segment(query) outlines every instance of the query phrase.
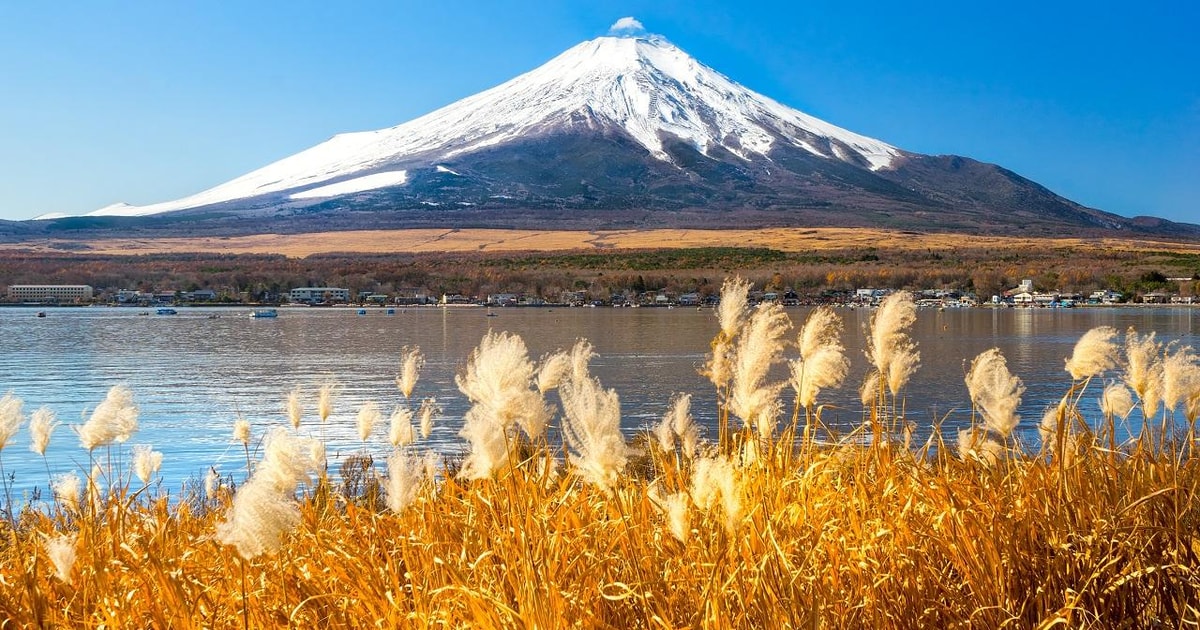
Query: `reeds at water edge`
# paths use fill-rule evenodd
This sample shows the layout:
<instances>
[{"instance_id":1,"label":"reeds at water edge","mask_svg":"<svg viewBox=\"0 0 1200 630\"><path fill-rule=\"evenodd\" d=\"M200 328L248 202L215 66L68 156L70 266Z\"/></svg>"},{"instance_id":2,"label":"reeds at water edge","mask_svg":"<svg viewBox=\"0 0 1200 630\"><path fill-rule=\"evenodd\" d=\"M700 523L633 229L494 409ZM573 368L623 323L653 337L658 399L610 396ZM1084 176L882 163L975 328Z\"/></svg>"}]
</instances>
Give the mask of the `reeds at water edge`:
<instances>
[{"instance_id":1,"label":"reeds at water edge","mask_svg":"<svg viewBox=\"0 0 1200 630\"><path fill-rule=\"evenodd\" d=\"M362 442L360 479L339 479L329 472L323 445L301 421L301 390L292 390L276 424L256 444L249 427L235 424L234 441L256 447L245 475L222 480L212 471L185 496L158 495L139 471L89 470L54 479L53 501L13 510L0 541L0 616L16 627L845 627L1081 627L1188 628L1200 623L1200 469L1194 424L1200 401L1200 361L1189 347L1159 344L1152 333L1089 331L1066 362L1062 398L1041 417L1042 444L1025 444L1015 436L1024 384L997 349L970 358L961 393L973 410L972 426L946 443L937 425L920 446L904 439L915 420L904 416L905 385L919 377L919 351L909 337L911 298L898 297L872 321L862 426L840 434L822 423L821 395L862 367L844 355L842 323L834 311L815 310L796 337L782 308L746 308L746 282L727 282L707 372L718 391L720 427L710 436L694 424L689 393L676 393L654 425L631 439L620 427L630 410L588 370L597 348L586 340L534 362L519 336L488 332L455 380L471 406L462 423L465 454L454 460L424 451L438 403L420 397L419 370L354 418ZM96 461L131 437L132 398L119 391L99 419L123 418L81 443ZM327 419L338 401L330 384L311 408ZM381 409L395 402L387 437L377 436ZM769 368L788 363L782 382ZM1121 427L1129 421L1152 429L1140 432Z\"/></svg>"}]
</instances>

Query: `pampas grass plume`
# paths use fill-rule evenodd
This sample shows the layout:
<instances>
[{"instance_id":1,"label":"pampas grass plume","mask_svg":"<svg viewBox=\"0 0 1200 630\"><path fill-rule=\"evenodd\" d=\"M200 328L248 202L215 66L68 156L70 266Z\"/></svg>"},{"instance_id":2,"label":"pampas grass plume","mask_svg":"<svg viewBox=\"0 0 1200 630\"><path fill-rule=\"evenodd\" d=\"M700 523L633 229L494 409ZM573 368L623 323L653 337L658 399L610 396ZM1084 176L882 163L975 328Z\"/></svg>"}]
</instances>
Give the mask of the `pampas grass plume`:
<instances>
[{"instance_id":1,"label":"pampas grass plume","mask_svg":"<svg viewBox=\"0 0 1200 630\"><path fill-rule=\"evenodd\" d=\"M699 432L690 413L691 394L677 393L672 399L668 411L659 423L654 427L653 432L661 448L665 451L674 451L677 441L683 452L689 459L694 457L699 440Z\"/></svg>"},{"instance_id":2,"label":"pampas grass plume","mask_svg":"<svg viewBox=\"0 0 1200 630\"><path fill-rule=\"evenodd\" d=\"M859 391L860 401L864 407L869 407L873 405L878 397L880 386L880 373L876 369L871 369L860 386Z\"/></svg>"},{"instance_id":3,"label":"pampas grass plume","mask_svg":"<svg viewBox=\"0 0 1200 630\"><path fill-rule=\"evenodd\" d=\"M735 338L741 330L749 311L748 296L751 286L750 282L737 277L730 279L726 279L721 289L720 298L716 312L720 328L719 332L712 342L712 354L703 372L718 389L727 386L733 375L733 368L732 364Z\"/></svg>"},{"instance_id":4,"label":"pampas grass plume","mask_svg":"<svg viewBox=\"0 0 1200 630\"><path fill-rule=\"evenodd\" d=\"M239 418L234 421L233 430L233 436L235 440L247 447L249 446L251 439L251 426L249 421L242 418Z\"/></svg>"},{"instance_id":5,"label":"pampas grass plume","mask_svg":"<svg viewBox=\"0 0 1200 630\"><path fill-rule=\"evenodd\" d=\"M725 527L731 534L740 523L742 517L741 490L738 472L732 462L723 457L699 458L694 464L691 488L691 496L694 503L702 510L707 512L720 503L725 514Z\"/></svg>"},{"instance_id":6,"label":"pampas grass plume","mask_svg":"<svg viewBox=\"0 0 1200 630\"><path fill-rule=\"evenodd\" d=\"M82 446L88 451L116 442L121 443L127 440L138 428L138 409L133 400L133 395L129 388L124 385L116 385L109 390L104 400L95 408L90 418L78 431Z\"/></svg>"},{"instance_id":7,"label":"pampas grass plume","mask_svg":"<svg viewBox=\"0 0 1200 630\"><path fill-rule=\"evenodd\" d=\"M958 432L957 441L957 448L961 459L975 459L987 466L993 466L1005 455L1005 446L979 427L972 427Z\"/></svg>"},{"instance_id":8,"label":"pampas grass plume","mask_svg":"<svg viewBox=\"0 0 1200 630\"><path fill-rule=\"evenodd\" d=\"M419 377L419 373L425 362L425 358L418 347L406 347L401 350L401 369L396 381L397 386L406 399L410 398Z\"/></svg>"},{"instance_id":9,"label":"pampas grass plume","mask_svg":"<svg viewBox=\"0 0 1200 630\"><path fill-rule=\"evenodd\" d=\"M244 559L250 559L264 553L273 553L281 546L283 536L297 526L301 519L300 510L293 496L299 483L309 481L311 473L319 472L324 467L324 445L318 440L291 435L282 428L274 428L265 438L264 457L249 480L236 490L233 501L223 521L216 526L216 539L222 543L233 546Z\"/></svg>"},{"instance_id":10,"label":"pampas grass plume","mask_svg":"<svg viewBox=\"0 0 1200 630\"><path fill-rule=\"evenodd\" d=\"M1181 403L1186 405L1190 399L1200 396L1200 361L1190 346L1179 346L1167 354L1163 364L1163 399L1165 407L1170 411L1174 411ZM1188 419L1194 419L1194 414Z\"/></svg>"},{"instance_id":11,"label":"pampas grass plume","mask_svg":"<svg viewBox=\"0 0 1200 630\"><path fill-rule=\"evenodd\" d=\"M564 377L572 366L569 354L563 350L548 355L542 359L541 364L537 372L536 383L539 392L543 394L558 387Z\"/></svg>"},{"instance_id":12,"label":"pampas grass plume","mask_svg":"<svg viewBox=\"0 0 1200 630\"><path fill-rule=\"evenodd\" d=\"M1020 404L1025 388L1021 380L1009 372L1006 361L998 348L993 348L978 355L973 361L965 379L972 402L976 405L984 419L987 428L999 438L1007 438L1018 423L1020 418L1015 413Z\"/></svg>"},{"instance_id":13,"label":"pampas grass plume","mask_svg":"<svg viewBox=\"0 0 1200 630\"><path fill-rule=\"evenodd\" d=\"M413 415L412 411L405 407L397 407L390 416L389 439L389 443L394 447L406 446L414 442L414 433L412 425L412 421Z\"/></svg>"},{"instance_id":14,"label":"pampas grass plume","mask_svg":"<svg viewBox=\"0 0 1200 630\"><path fill-rule=\"evenodd\" d=\"M480 407L471 407L464 416L463 427L458 434L470 443L470 451L463 462L458 475L462 479L474 480L491 478L495 473L506 468L509 462L508 431L504 426L498 424L486 415L486 411Z\"/></svg>"},{"instance_id":15,"label":"pampas grass plume","mask_svg":"<svg viewBox=\"0 0 1200 630\"><path fill-rule=\"evenodd\" d=\"M361 441L367 441L373 431L375 426L382 420L382 415L377 404L373 401L366 401L360 408L356 417L356 428Z\"/></svg>"},{"instance_id":16,"label":"pampas grass plume","mask_svg":"<svg viewBox=\"0 0 1200 630\"><path fill-rule=\"evenodd\" d=\"M434 398L426 398L422 403L418 412L421 435L423 439L428 439L432 433L434 416L441 410Z\"/></svg>"},{"instance_id":17,"label":"pampas grass plume","mask_svg":"<svg viewBox=\"0 0 1200 630\"><path fill-rule=\"evenodd\" d=\"M291 497L279 491L271 479L256 475L236 490L233 502L223 521L216 525L216 539L223 544L234 546L241 557L248 560L264 553L273 553L279 549L284 535L296 527L301 521L300 509Z\"/></svg>"},{"instance_id":18,"label":"pampas grass plume","mask_svg":"<svg viewBox=\"0 0 1200 630\"><path fill-rule=\"evenodd\" d=\"M651 432L660 449L665 452L674 452L675 448L675 435L671 420L670 411L652 428Z\"/></svg>"},{"instance_id":19,"label":"pampas grass plume","mask_svg":"<svg viewBox=\"0 0 1200 630\"><path fill-rule=\"evenodd\" d=\"M910 293L897 291L882 300L878 309L872 316L867 351L867 357L886 381L890 392L895 395L906 385L908 380L920 365L920 354L908 331L916 320L916 306Z\"/></svg>"},{"instance_id":20,"label":"pampas grass plume","mask_svg":"<svg viewBox=\"0 0 1200 630\"><path fill-rule=\"evenodd\" d=\"M573 364L572 375L558 387L564 411L563 429L570 449L569 459L583 479L608 492L615 486L628 461L629 449L620 430L620 415L619 398L615 390L603 388L598 380L589 376L587 362L593 354L591 343L580 339L572 350Z\"/></svg>"},{"instance_id":21,"label":"pampas grass plume","mask_svg":"<svg viewBox=\"0 0 1200 630\"><path fill-rule=\"evenodd\" d=\"M81 479L76 473L65 473L55 477L51 484L53 496L60 506L67 510L74 512L78 512L80 507L81 497Z\"/></svg>"},{"instance_id":22,"label":"pampas grass plume","mask_svg":"<svg viewBox=\"0 0 1200 630\"><path fill-rule=\"evenodd\" d=\"M324 465L324 445L317 439L290 435L284 429L276 427L268 433L265 442L263 459L256 468L252 480L257 479L268 483L279 492L290 494L294 492L300 483L310 483L312 474L321 470Z\"/></svg>"},{"instance_id":23,"label":"pampas grass plume","mask_svg":"<svg viewBox=\"0 0 1200 630\"><path fill-rule=\"evenodd\" d=\"M684 455L690 459L695 458L699 442L699 429L690 412L691 394L678 394L674 400L669 414L671 418L674 432L680 443Z\"/></svg>"},{"instance_id":24,"label":"pampas grass plume","mask_svg":"<svg viewBox=\"0 0 1200 630\"><path fill-rule=\"evenodd\" d=\"M811 312L801 330L798 339L800 358L791 363L792 385L798 395L798 404L806 408L813 407L821 388L836 388L841 386L850 369L840 337L843 329L842 320L829 306L822 306Z\"/></svg>"},{"instance_id":25,"label":"pampas grass plume","mask_svg":"<svg viewBox=\"0 0 1200 630\"><path fill-rule=\"evenodd\" d=\"M333 412L333 401L337 392L338 387L336 383L329 382L324 384L319 388L317 405L318 415L322 423L326 422Z\"/></svg>"},{"instance_id":26,"label":"pampas grass plume","mask_svg":"<svg viewBox=\"0 0 1200 630\"><path fill-rule=\"evenodd\" d=\"M303 413L302 392L301 387L297 386L288 393L285 404L285 411L290 423L294 428L298 429L301 423Z\"/></svg>"},{"instance_id":27,"label":"pampas grass plume","mask_svg":"<svg viewBox=\"0 0 1200 630\"><path fill-rule=\"evenodd\" d=\"M47 407L41 407L32 413L30 421L30 431L31 435L30 450L40 455L44 455L52 436L54 429L58 426L55 413Z\"/></svg>"},{"instance_id":28,"label":"pampas grass plume","mask_svg":"<svg viewBox=\"0 0 1200 630\"><path fill-rule=\"evenodd\" d=\"M422 466L423 464L425 478L433 482L438 476L439 468L442 464L442 460L441 456L434 452L426 452L422 459Z\"/></svg>"},{"instance_id":29,"label":"pampas grass plume","mask_svg":"<svg viewBox=\"0 0 1200 630\"><path fill-rule=\"evenodd\" d=\"M686 543L691 531L690 499L685 492L670 494L666 499L666 506L667 520L671 534L682 543Z\"/></svg>"},{"instance_id":30,"label":"pampas grass plume","mask_svg":"<svg viewBox=\"0 0 1200 630\"><path fill-rule=\"evenodd\" d=\"M748 298L751 285L750 281L735 276L734 278L726 279L721 287L720 298L716 313L722 333L731 338L737 334L749 310Z\"/></svg>"},{"instance_id":31,"label":"pampas grass plume","mask_svg":"<svg viewBox=\"0 0 1200 630\"><path fill-rule=\"evenodd\" d=\"M39 455L46 455L46 449L50 444L50 438L54 433L54 428L59 425L58 419L54 414L53 410L48 407L40 407L29 417L29 449Z\"/></svg>"},{"instance_id":32,"label":"pampas grass plume","mask_svg":"<svg viewBox=\"0 0 1200 630\"><path fill-rule=\"evenodd\" d=\"M210 500L215 499L219 485L220 477L215 468L210 467L205 476L203 482L203 486L206 498Z\"/></svg>"},{"instance_id":33,"label":"pampas grass plume","mask_svg":"<svg viewBox=\"0 0 1200 630\"><path fill-rule=\"evenodd\" d=\"M1156 333L1152 332L1140 337L1131 326L1126 333L1125 344L1126 363L1125 382L1141 400L1144 417L1149 418L1154 416L1163 400L1164 374L1164 367L1162 355L1162 344L1156 341Z\"/></svg>"},{"instance_id":34,"label":"pampas grass plume","mask_svg":"<svg viewBox=\"0 0 1200 630\"><path fill-rule=\"evenodd\" d=\"M142 483L148 485L150 481L160 468L163 458L163 454L157 451L153 451L151 446L147 445L138 445L133 448L134 464L134 470L136 475Z\"/></svg>"},{"instance_id":35,"label":"pampas grass plume","mask_svg":"<svg viewBox=\"0 0 1200 630\"><path fill-rule=\"evenodd\" d=\"M1081 380L1099 375L1115 366L1118 348L1114 340L1118 333L1116 329L1109 326L1100 326L1090 330L1082 336L1076 344L1071 357L1066 360L1065 369L1076 380Z\"/></svg>"},{"instance_id":36,"label":"pampas grass plume","mask_svg":"<svg viewBox=\"0 0 1200 630\"><path fill-rule=\"evenodd\" d=\"M1129 415L1134 405L1132 395L1129 389L1122 383L1110 383L1103 391L1100 397L1099 403L1102 413L1108 416L1124 419Z\"/></svg>"},{"instance_id":37,"label":"pampas grass plume","mask_svg":"<svg viewBox=\"0 0 1200 630\"><path fill-rule=\"evenodd\" d=\"M45 551L55 570L55 576L64 583L70 583L77 555L76 548L77 534L62 534L56 536L48 537L45 542Z\"/></svg>"},{"instance_id":38,"label":"pampas grass plume","mask_svg":"<svg viewBox=\"0 0 1200 630\"><path fill-rule=\"evenodd\" d=\"M766 437L772 433L781 407L778 397L784 383L766 383L771 366L780 360L785 345L783 340L791 325L790 320L779 303L767 303L759 306L751 316L740 336L733 368L733 382L730 390L729 401L730 410L761 436Z\"/></svg>"},{"instance_id":39,"label":"pampas grass plume","mask_svg":"<svg viewBox=\"0 0 1200 630\"><path fill-rule=\"evenodd\" d=\"M23 401L9 392L0 399L0 449L4 448L8 442L18 431L24 420L22 412Z\"/></svg>"},{"instance_id":40,"label":"pampas grass plume","mask_svg":"<svg viewBox=\"0 0 1200 630\"><path fill-rule=\"evenodd\" d=\"M1043 445L1054 445L1058 430L1061 423L1067 421L1067 397L1064 397L1058 404L1047 409L1044 413L1038 428Z\"/></svg>"},{"instance_id":41,"label":"pampas grass plume","mask_svg":"<svg viewBox=\"0 0 1200 630\"><path fill-rule=\"evenodd\" d=\"M387 461L388 476L385 487L386 502L389 509L396 513L402 513L417 497L421 487L425 465L422 459L414 457L402 451L396 451L390 455Z\"/></svg>"},{"instance_id":42,"label":"pampas grass plume","mask_svg":"<svg viewBox=\"0 0 1200 630\"><path fill-rule=\"evenodd\" d=\"M720 469L729 466L729 462L724 457L703 457L694 462L692 473L690 492L692 500L700 510L707 512L713 509L720 497L720 485L715 480Z\"/></svg>"},{"instance_id":43,"label":"pampas grass plume","mask_svg":"<svg viewBox=\"0 0 1200 630\"><path fill-rule=\"evenodd\" d=\"M465 371L454 379L459 389L473 404L464 417L464 425L459 435L471 443L471 451L464 461L460 476L469 479L486 478L507 465L509 431L514 425L519 426L532 440L542 438L551 413L540 393L532 388L536 368L529 359L525 343L519 336L489 331L469 357Z\"/></svg>"}]
</instances>

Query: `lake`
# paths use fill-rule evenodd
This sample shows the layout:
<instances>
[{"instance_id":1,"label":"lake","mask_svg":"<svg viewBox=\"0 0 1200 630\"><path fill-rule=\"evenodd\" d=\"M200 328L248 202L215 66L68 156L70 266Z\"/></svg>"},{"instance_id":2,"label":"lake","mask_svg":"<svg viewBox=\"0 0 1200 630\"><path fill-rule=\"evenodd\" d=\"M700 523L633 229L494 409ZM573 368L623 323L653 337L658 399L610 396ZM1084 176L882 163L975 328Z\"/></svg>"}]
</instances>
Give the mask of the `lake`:
<instances>
[{"instance_id":1,"label":"lake","mask_svg":"<svg viewBox=\"0 0 1200 630\"><path fill-rule=\"evenodd\" d=\"M326 438L331 459L363 451L354 421L363 401L377 400L385 416L403 400L394 383L403 346L419 346L427 359L411 403L434 396L443 408L428 446L446 454L463 453L466 443L456 436L468 403L454 386L454 377L487 329L522 335L534 359L587 337L595 346L593 374L620 394L624 429L630 434L655 422L665 411L673 392L693 393L693 414L702 425L715 427L716 398L710 383L698 373L718 326L713 311L686 308L498 308L490 318L482 308L408 308L389 316L375 308L360 316L354 308L281 308L277 319L250 319L248 308L178 308L178 315L156 315L151 308L47 308L45 319L26 308L0 308L0 332L11 348L0 356L0 387L23 399L27 416L43 404L55 411L61 423L47 451L47 462L29 451L27 424L2 452L5 472L13 476L17 501L35 486L46 486L46 462L53 473L87 469L88 458L73 430L114 384L128 384L140 409L140 430L120 451L145 443L164 453L163 487L174 492L184 480L202 476L209 466L236 477L246 464L241 445L232 441L232 423L238 416L250 421L257 438L269 427L288 425L282 406L287 393L298 384L308 391L302 431ZM970 422L970 404L962 378L972 357L998 346L1026 385L1019 430L1026 443L1036 443L1036 426L1044 409L1061 397L1071 382L1062 365L1081 334L1098 325L1157 332L1162 341L1182 340L1193 346L1200 308L922 309L914 329L923 363L904 393L909 417L926 430L936 420L953 429ZM862 420L856 389L867 371L862 332L871 314L865 309L841 309L852 373L843 390L823 393L819 401L831 404L825 420L846 428ZM321 426L315 414L315 388L330 380L341 385L330 421ZM379 459L389 450L382 425L366 448ZM809 311L803 308L788 309L797 329ZM1084 402L1094 408L1102 386L1094 383ZM784 392L788 413L793 399L790 388Z\"/></svg>"}]
</instances>

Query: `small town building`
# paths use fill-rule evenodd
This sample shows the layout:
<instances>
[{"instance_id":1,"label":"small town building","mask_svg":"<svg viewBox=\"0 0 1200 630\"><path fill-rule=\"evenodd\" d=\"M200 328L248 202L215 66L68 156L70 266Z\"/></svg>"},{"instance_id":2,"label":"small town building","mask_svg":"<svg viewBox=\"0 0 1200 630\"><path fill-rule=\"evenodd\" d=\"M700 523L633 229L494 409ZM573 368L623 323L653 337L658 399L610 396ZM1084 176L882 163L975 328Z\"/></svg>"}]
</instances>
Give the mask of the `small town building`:
<instances>
[{"instance_id":1,"label":"small town building","mask_svg":"<svg viewBox=\"0 0 1200 630\"><path fill-rule=\"evenodd\" d=\"M93 298L93 287L86 285L9 285L7 295L9 299L27 302L65 302L88 301Z\"/></svg>"},{"instance_id":2,"label":"small town building","mask_svg":"<svg viewBox=\"0 0 1200 630\"><path fill-rule=\"evenodd\" d=\"M344 288L322 287L303 287L290 289L289 300L294 303L311 304L323 304L346 303L350 302L350 291Z\"/></svg>"}]
</instances>

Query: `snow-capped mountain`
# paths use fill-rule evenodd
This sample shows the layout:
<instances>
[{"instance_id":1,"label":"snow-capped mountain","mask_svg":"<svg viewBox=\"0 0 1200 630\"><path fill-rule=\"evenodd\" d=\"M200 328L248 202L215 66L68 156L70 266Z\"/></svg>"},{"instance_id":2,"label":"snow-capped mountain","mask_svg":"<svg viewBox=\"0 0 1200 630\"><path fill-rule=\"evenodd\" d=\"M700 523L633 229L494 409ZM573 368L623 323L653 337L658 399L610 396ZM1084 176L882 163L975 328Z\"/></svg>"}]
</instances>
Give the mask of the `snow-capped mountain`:
<instances>
[{"instance_id":1,"label":"snow-capped mountain","mask_svg":"<svg viewBox=\"0 0 1200 630\"><path fill-rule=\"evenodd\" d=\"M548 220L565 227L640 226L687 223L695 226L810 224L874 225L982 229L1002 225L1069 225L1116 229L1135 225L1120 217L1080 206L1008 171L965 158L915 154L822 121L741 86L658 36L608 37L583 42L524 75L403 124L382 130L340 134L325 142L223 184L182 199L144 206L117 204L92 212L90 216L141 216L168 213L182 217L321 218L351 227L423 225L545 226Z\"/></svg>"},{"instance_id":2,"label":"snow-capped mountain","mask_svg":"<svg viewBox=\"0 0 1200 630\"><path fill-rule=\"evenodd\" d=\"M705 155L716 146L742 158L766 157L777 143L787 143L817 155L859 164L874 169L888 166L900 152L888 144L836 127L740 86L659 37L601 37L577 45L542 66L501 85L395 127L374 131L340 134L319 145L221 185L183 199L140 207L114 203L90 215L146 215L289 191L294 199L333 196L404 184L404 166L415 164L430 166L554 128L609 125L623 130L657 159L671 161L663 146L663 133L680 138ZM345 186L317 193L325 183L350 179Z\"/></svg>"}]
</instances>

